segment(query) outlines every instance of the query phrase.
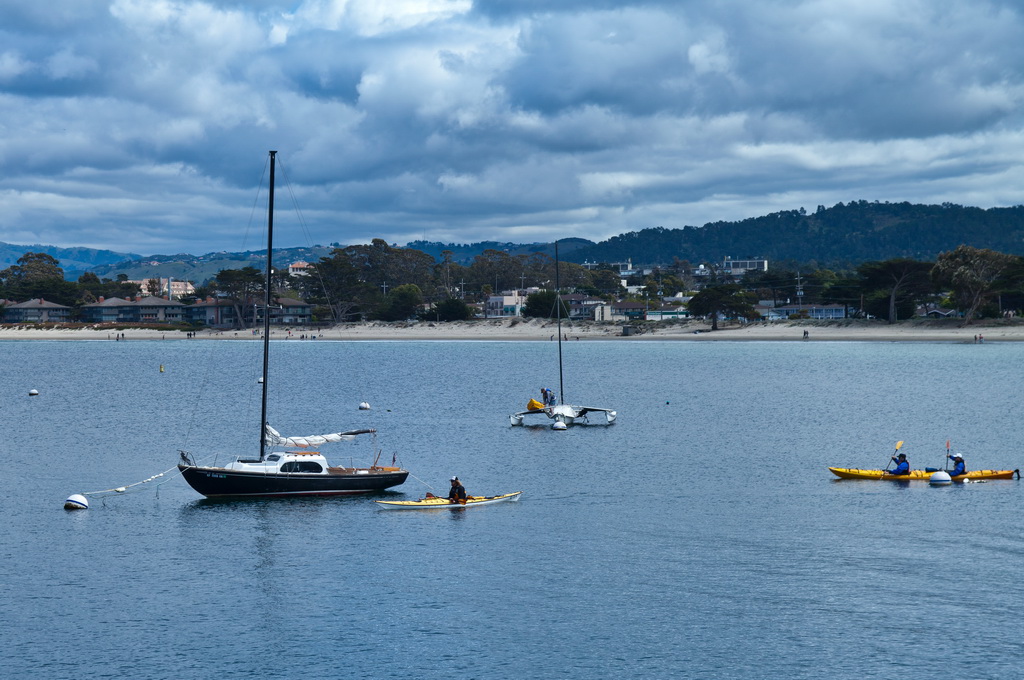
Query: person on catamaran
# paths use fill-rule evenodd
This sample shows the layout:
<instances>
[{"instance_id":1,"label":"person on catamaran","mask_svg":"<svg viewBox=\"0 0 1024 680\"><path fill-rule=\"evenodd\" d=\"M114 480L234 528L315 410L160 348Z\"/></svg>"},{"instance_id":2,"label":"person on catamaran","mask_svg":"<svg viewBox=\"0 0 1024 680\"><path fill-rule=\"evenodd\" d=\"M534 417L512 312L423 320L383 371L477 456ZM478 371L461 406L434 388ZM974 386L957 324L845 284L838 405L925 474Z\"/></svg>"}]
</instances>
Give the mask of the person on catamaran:
<instances>
[{"instance_id":1,"label":"person on catamaran","mask_svg":"<svg viewBox=\"0 0 1024 680\"><path fill-rule=\"evenodd\" d=\"M901 453L897 457L893 457L892 461L897 463L896 469L890 470L886 470L884 474L893 475L900 475L904 476L910 474L910 466L905 454Z\"/></svg>"},{"instance_id":2,"label":"person on catamaran","mask_svg":"<svg viewBox=\"0 0 1024 680\"><path fill-rule=\"evenodd\" d=\"M957 453L947 455L948 457L954 461L954 468L949 472L950 476L958 476L966 474L966 469L965 462L961 454Z\"/></svg>"},{"instance_id":3,"label":"person on catamaran","mask_svg":"<svg viewBox=\"0 0 1024 680\"><path fill-rule=\"evenodd\" d=\"M467 492L457 476L451 478L451 488L448 498L450 502L455 503L465 504L467 499Z\"/></svg>"},{"instance_id":4,"label":"person on catamaran","mask_svg":"<svg viewBox=\"0 0 1024 680\"><path fill-rule=\"evenodd\" d=\"M549 406L554 406L556 403L556 398L554 393L549 387L546 391L547 400L545 403Z\"/></svg>"}]
</instances>

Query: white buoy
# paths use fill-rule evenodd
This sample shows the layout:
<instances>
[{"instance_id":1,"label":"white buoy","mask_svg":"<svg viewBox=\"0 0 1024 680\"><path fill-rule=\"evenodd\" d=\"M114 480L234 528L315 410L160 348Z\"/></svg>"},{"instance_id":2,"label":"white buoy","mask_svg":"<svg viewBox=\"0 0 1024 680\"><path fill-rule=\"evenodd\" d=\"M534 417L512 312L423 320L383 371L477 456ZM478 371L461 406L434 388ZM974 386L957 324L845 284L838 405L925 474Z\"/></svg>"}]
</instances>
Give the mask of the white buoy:
<instances>
[{"instance_id":1,"label":"white buoy","mask_svg":"<svg viewBox=\"0 0 1024 680\"><path fill-rule=\"evenodd\" d=\"M552 426L552 430L567 430L567 424L561 421L556 421Z\"/></svg>"},{"instance_id":2,"label":"white buoy","mask_svg":"<svg viewBox=\"0 0 1024 680\"><path fill-rule=\"evenodd\" d=\"M360 403L358 407L360 411L361 410L370 410L371 408L369 403L364 401Z\"/></svg>"},{"instance_id":3,"label":"white buoy","mask_svg":"<svg viewBox=\"0 0 1024 680\"><path fill-rule=\"evenodd\" d=\"M932 474L929 479L929 483L932 485L948 485L952 483L951 476L946 472L941 470Z\"/></svg>"},{"instance_id":4,"label":"white buoy","mask_svg":"<svg viewBox=\"0 0 1024 680\"><path fill-rule=\"evenodd\" d=\"M64 509L69 510L79 510L88 509L89 506L88 501L82 494L73 494L66 499L64 503Z\"/></svg>"},{"instance_id":5,"label":"white buoy","mask_svg":"<svg viewBox=\"0 0 1024 680\"><path fill-rule=\"evenodd\" d=\"M39 394L38 390L34 389L30 389L29 393L29 396L36 396Z\"/></svg>"}]
</instances>

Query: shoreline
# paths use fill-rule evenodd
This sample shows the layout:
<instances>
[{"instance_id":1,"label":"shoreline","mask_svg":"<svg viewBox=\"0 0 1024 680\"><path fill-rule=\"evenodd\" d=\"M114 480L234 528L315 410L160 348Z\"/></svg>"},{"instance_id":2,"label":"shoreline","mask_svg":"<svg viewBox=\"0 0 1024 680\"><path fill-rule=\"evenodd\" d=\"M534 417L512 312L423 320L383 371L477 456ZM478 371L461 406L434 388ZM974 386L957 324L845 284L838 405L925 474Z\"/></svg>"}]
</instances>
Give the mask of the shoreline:
<instances>
[{"instance_id":1,"label":"shoreline","mask_svg":"<svg viewBox=\"0 0 1024 680\"><path fill-rule=\"evenodd\" d=\"M893 324L875 320L792 320L735 325L719 324L719 331L710 331L710 324L700 321L676 322L644 322L631 325L632 334L624 335L623 324L586 321L562 322L563 341L613 341L636 342L667 341L781 341L948 342L976 343L979 336L986 342L1024 341L1024 319L982 320L961 328L956 320L932 320L914 319ZM486 319L460 322L370 322L345 323L323 328L294 327L272 329L271 340L313 340L336 341L554 341L558 326L555 321L544 319ZM123 334L123 341L188 339L186 331L174 329L115 327L23 327L8 325L0 327L0 340L118 340L117 335ZM251 340L255 338L251 330L202 330L195 332L194 340Z\"/></svg>"}]
</instances>

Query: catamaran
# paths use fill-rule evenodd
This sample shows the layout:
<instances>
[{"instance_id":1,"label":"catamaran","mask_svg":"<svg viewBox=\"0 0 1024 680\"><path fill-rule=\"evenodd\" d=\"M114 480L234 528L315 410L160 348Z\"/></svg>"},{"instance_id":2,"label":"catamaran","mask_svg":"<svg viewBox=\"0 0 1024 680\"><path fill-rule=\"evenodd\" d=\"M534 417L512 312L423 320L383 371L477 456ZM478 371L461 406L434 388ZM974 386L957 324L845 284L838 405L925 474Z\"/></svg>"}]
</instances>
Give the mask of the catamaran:
<instances>
[{"instance_id":1,"label":"catamaran","mask_svg":"<svg viewBox=\"0 0 1024 680\"><path fill-rule=\"evenodd\" d=\"M607 424L614 424L618 412L608 408L572 405L564 402L563 362L561 320L562 302L560 296L558 241L555 241L555 280L556 296L555 301L558 330L559 392L554 403L543 403L533 399L528 402L526 410L509 415L511 425L523 425L525 417L544 416L553 421L551 429L564 429L578 422L589 422L588 416L592 413L603 413Z\"/></svg>"}]
</instances>

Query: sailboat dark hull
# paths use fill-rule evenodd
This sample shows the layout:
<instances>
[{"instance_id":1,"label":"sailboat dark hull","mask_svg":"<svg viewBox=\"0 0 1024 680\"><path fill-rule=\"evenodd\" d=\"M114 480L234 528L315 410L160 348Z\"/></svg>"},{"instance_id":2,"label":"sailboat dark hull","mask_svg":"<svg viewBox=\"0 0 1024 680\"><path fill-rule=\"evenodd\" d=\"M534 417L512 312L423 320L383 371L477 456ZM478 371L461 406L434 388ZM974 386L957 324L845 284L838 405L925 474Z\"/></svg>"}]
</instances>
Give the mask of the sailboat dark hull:
<instances>
[{"instance_id":1,"label":"sailboat dark hull","mask_svg":"<svg viewBox=\"0 0 1024 680\"><path fill-rule=\"evenodd\" d=\"M251 472L210 467L198 467L179 464L178 468L186 482L199 493L210 498L239 498L350 495L377 492L402 484L408 476L408 471L397 469L371 469L366 473L342 472L327 474L277 473Z\"/></svg>"}]
</instances>

